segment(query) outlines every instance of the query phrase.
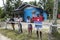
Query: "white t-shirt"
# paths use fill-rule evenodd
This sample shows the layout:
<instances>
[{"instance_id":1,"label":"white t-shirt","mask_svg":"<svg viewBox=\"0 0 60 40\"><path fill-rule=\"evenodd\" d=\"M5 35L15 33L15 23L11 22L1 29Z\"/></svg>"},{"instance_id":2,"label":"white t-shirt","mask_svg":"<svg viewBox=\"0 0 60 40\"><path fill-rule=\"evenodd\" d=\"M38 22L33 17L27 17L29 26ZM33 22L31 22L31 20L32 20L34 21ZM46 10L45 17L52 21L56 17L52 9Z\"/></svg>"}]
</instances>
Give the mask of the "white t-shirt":
<instances>
[{"instance_id":1,"label":"white t-shirt","mask_svg":"<svg viewBox=\"0 0 60 40\"><path fill-rule=\"evenodd\" d=\"M14 18L15 21L19 20L17 19L19 18Z\"/></svg>"},{"instance_id":2,"label":"white t-shirt","mask_svg":"<svg viewBox=\"0 0 60 40\"><path fill-rule=\"evenodd\" d=\"M20 18L16 20L19 22L21 22Z\"/></svg>"},{"instance_id":3,"label":"white t-shirt","mask_svg":"<svg viewBox=\"0 0 60 40\"><path fill-rule=\"evenodd\" d=\"M31 22L30 18L29 21L27 18L27 23L30 23Z\"/></svg>"}]
</instances>

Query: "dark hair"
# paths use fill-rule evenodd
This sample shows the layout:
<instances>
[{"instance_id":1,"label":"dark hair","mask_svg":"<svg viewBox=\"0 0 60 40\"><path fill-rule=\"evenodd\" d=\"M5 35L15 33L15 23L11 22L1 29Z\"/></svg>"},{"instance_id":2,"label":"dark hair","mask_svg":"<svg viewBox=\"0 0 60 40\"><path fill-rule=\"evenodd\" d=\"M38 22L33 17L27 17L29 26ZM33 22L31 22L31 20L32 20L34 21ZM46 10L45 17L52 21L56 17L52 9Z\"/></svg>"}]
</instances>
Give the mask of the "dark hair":
<instances>
[{"instance_id":1,"label":"dark hair","mask_svg":"<svg viewBox=\"0 0 60 40\"><path fill-rule=\"evenodd\" d=\"M30 17L31 16L27 16L28 20Z\"/></svg>"},{"instance_id":2,"label":"dark hair","mask_svg":"<svg viewBox=\"0 0 60 40\"><path fill-rule=\"evenodd\" d=\"M39 17L39 14L37 14L37 17Z\"/></svg>"}]
</instances>

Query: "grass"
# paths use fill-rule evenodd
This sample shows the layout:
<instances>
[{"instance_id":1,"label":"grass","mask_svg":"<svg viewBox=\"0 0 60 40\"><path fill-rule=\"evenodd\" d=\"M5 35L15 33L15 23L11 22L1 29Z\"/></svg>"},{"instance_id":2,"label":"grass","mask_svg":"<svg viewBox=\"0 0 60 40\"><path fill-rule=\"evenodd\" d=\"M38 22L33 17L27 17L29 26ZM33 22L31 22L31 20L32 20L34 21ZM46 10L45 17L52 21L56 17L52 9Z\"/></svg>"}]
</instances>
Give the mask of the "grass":
<instances>
[{"instance_id":1,"label":"grass","mask_svg":"<svg viewBox=\"0 0 60 40\"><path fill-rule=\"evenodd\" d=\"M57 33L54 33L54 36L56 40L60 40L60 28L59 28Z\"/></svg>"},{"instance_id":2,"label":"grass","mask_svg":"<svg viewBox=\"0 0 60 40\"><path fill-rule=\"evenodd\" d=\"M0 29L0 33L1 33L9 38L11 38L13 40L38 40L38 39L35 32L33 31L32 35L30 36L29 36L27 31L24 32L20 34L17 33L17 31L8 30L4 29ZM48 36L47 33L43 33L43 38L41 39L45 40L48 40Z\"/></svg>"},{"instance_id":3,"label":"grass","mask_svg":"<svg viewBox=\"0 0 60 40\"><path fill-rule=\"evenodd\" d=\"M11 38L12 40L38 40L38 39L36 35L35 31L33 31L32 35L30 36L28 35L28 32L26 30L23 33L19 34L17 33L17 31L13 31L13 30L0 29L0 33L8 37L8 38ZM60 40L60 29L58 29L58 33L55 33L54 36L56 40ZM48 40L48 34L46 32L44 32L44 30L43 30L43 35L42 35L42 38L43 40ZM46 31L46 30L45 31ZM40 39L40 38L39 39Z\"/></svg>"},{"instance_id":4,"label":"grass","mask_svg":"<svg viewBox=\"0 0 60 40\"><path fill-rule=\"evenodd\" d=\"M57 39L60 40L60 29L59 27L58 32L56 35Z\"/></svg>"},{"instance_id":5,"label":"grass","mask_svg":"<svg viewBox=\"0 0 60 40\"><path fill-rule=\"evenodd\" d=\"M55 36L56 40L60 40L60 33L56 33Z\"/></svg>"}]
</instances>

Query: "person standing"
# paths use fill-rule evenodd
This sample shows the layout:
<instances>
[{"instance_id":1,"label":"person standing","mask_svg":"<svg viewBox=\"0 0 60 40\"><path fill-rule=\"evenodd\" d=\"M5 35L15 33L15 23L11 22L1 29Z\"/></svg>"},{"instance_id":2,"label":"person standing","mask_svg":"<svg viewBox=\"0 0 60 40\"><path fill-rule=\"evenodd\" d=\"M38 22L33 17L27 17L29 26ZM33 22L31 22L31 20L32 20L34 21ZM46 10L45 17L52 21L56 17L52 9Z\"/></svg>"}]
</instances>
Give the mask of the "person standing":
<instances>
[{"instance_id":1,"label":"person standing","mask_svg":"<svg viewBox=\"0 0 60 40\"><path fill-rule=\"evenodd\" d=\"M41 24L42 24L42 23L44 20L44 18L42 14L40 14L39 17L40 19L39 20ZM40 32L40 39L42 40L42 31L40 30L39 34ZM42 25L41 26L42 28Z\"/></svg>"},{"instance_id":2,"label":"person standing","mask_svg":"<svg viewBox=\"0 0 60 40\"><path fill-rule=\"evenodd\" d=\"M28 34L32 34L32 25L30 24L28 24ZM31 23L31 19L30 16L27 16L27 23Z\"/></svg>"},{"instance_id":3,"label":"person standing","mask_svg":"<svg viewBox=\"0 0 60 40\"><path fill-rule=\"evenodd\" d=\"M35 24L35 26L37 30L36 31L37 37L39 37L39 28L43 27L42 26L42 22L44 19L42 15L41 14L37 14L37 17L33 17L32 19Z\"/></svg>"},{"instance_id":4,"label":"person standing","mask_svg":"<svg viewBox=\"0 0 60 40\"><path fill-rule=\"evenodd\" d=\"M38 39L39 37L39 32L40 24L39 26L40 22L39 15L38 13L36 18L35 16L35 21L34 21L36 29L37 29L36 32Z\"/></svg>"},{"instance_id":5,"label":"person standing","mask_svg":"<svg viewBox=\"0 0 60 40\"><path fill-rule=\"evenodd\" d=\"M19 16L18 18L18 33L22 33L23 31L22 30L22 26L21 21Z\"/></svg>"},{"instance_id":6,"label":"person standing","mask_svg":"<svg viewBox=\"0 0 60 40\"><path fill-rule=\"evenodd\" d=\"M13 15L10 19L13 30L15 30L14 24L15 25L14 21L14 17Z\"/></svg>"},{"instance_id":7,"label":"person standing","mask_svg":"<svg viewBox=\"0 0 60 40\"><path fill-rule=\"evenodd\" d=\"M37 28L37 24L38 20L39 22L39 17L37 17L35 13L37 12L33 11L32 14L32 22L35 23L35 27L38 29L36 30L37 38L39 38L39 31L38 33L39 28Z\"/></svg>"},{"instance_id":8,"label":"person standing","mask_svg":"<svg viewBox=\"0 0 60 40\"><path fill-rule=\"evenodd\" d=\"M37 14L36 20L35 24L36 23L35 27L36 27L38 32L40 36L40 39L42 40L42 31L40 30L39 32L39 28L42 28L42 23L44 19L45 18L41 15L43 14Z\"/></svg>"}]
</instances>

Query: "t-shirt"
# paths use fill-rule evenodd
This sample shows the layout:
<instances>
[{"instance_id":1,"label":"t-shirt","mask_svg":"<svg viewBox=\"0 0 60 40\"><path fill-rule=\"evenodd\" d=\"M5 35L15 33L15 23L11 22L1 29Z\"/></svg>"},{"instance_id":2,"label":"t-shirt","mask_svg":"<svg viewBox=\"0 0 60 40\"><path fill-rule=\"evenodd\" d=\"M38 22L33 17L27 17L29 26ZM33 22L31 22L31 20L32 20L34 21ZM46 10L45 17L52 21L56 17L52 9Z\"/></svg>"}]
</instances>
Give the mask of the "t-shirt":
<instances>
[{"instance_id":1,"label":"t-shirt","mask_svg":"<svg viewBox=\"0 0 60 40\"><path fill-rule=\"evenodd\" d=\"M28 24L28 29L32 29L32 25L30 24ZM29 21L27 18L27 23L31 23L31 22L30 18Z\"/></svg>"},{"instance_id":2,"label":"t-shirt","mask_svg":"<svg viewBox=\"0 0 60 40\"><path fill-rule=\"evenodd\" d=\"M20 22L20 19L17 19L18 22Z\"/></svg>"},{"instance_id":3,"label":"t-shirt","mask_svg":"<svg viewBox=\"0 0 60 40\"><path fill-rule=\"evenodd\" d=\"M42 22L44 20L43 16L39 16L41 17L34 17L33 16L32 21L38 21Z\"/></svg>"},{"instance_id":4,"label":"t-shirt","mask_svg":"<svg viewBox=\"0 0 60 40\"><path fill-rule=\"evenodd\" d=\"M39 20L41 23L44 19L44 17L42 16L41 17L40 15Z\"/></svg>"},{"instance_id":5,"label":"t-shirt","mask_svg":"<svg viewBox=\"0 0 60 40\"><path fill-rule=\"evenodd\" d=\"M38 29L42 27L43 16L39 16L41 17L33 17L32 19L34 22L35 23L35 27Z\"/></svg>"},{"instance_id":6,"label":"t-shirt","mask_svg":"<svg viewBox=\"0 0 60 40\"><path fill-rule=\"evenodd\" d=\"M30 23L31 22L30 18L29 21L27 18L27 23Z\"/></svg>"}]
</instances>

